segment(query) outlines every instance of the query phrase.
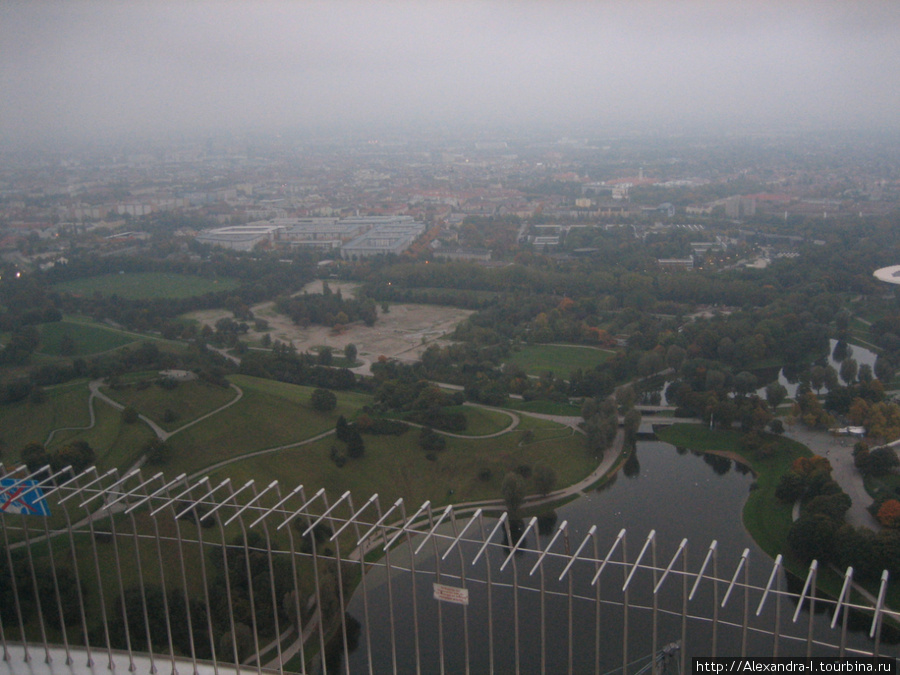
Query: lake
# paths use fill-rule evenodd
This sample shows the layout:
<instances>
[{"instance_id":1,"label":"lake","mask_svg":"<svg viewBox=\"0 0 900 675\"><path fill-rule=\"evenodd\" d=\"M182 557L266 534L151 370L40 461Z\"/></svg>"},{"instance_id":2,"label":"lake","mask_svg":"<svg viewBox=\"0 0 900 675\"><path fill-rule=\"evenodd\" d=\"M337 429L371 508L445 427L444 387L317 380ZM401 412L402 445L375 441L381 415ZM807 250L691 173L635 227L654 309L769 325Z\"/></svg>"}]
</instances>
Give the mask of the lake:
<instances>
[{"instance_id":1,"label":"lake","mask_svg":"<svg viewBox=\"0 0 900 675\"><path fill-rule=\"evenodd\" d=\"M599 556L604 557L621 529L625 527L628 559L632 564L651 530L656 530L657 567L666 567L684 537L688 539L688 569L696 575L713 539L718 542L718 577L730 579L745 549L749 549L750 582L764 587L774 562L755 544L741 524L741 513L754 476L727 458L689 453L658 441L639 441L636 454L609 484L557 510L555 519L536 547L533 533L525 547L543 549L557 526L568 520L569 550L579 545L592 525L597 525ZM499 555L490 560L492 619L489 623L487 586L481 582L487 573L484 557L474 566L465 564L470 600L465 614L461 607L437 602L432 598L432 577L422 574L417 577L416 600L423 672L439 672L439 635L443 636L446 672L464 672L466 644L474 672L486 672L489 661L488 625L492 623L496 672L514 672L517 652L521 673L541 672L540 592L519 591L517 613L512 585L515 578L522 587L540 588L539 573L528 576L538 554L527 552L514 557L515 563L501 572ZM568 582L556 582L565 560L548 557L544 565L546 589L546 649L543 655L546 672L565 672L568 659ZM573 672L594 672L595 587L590 586L594 563L573 566ZM623 608L617 605L626 568L610 564L601 576L601 673L620 667L623 661ZM376 567L367 576L372 657L375 672L389 672L392 663L387 586L384 569ZM397 629L397 672L415 672L411 575L397 573L391 578L394 618ZM659 617L658 646L681 639L682 582L673 575L659 593L660 608L673 614ZM627 661L638 661L651 653L651 611L631 606L628 617ZM720 612L720 620L736 622L737 626L718 625L718 655L740 654L743 593L739 591ZM808 618L805 611L792 626L793 602L781 601L781 631L792 632L799 640L780 639L780 655L804 655ZM689 620L685 651L687 657L711 655L712 625L708 620ZM714 603L712 581L702 583L688 608L691 615L710 617L726 591L721 584L718 603ZM650 572L637 574L629 591L631 604L649 606L652 602ZM760 655L772 653L773 637L751 633L747 653ZM365 632L350 659L351 672L368 672ZM814 617L814 635L835 643L839 635L827 627L831 615ZM760 619L753 616L751 625L771 629L775 621L775 598L769 600ZM416 569L433 569L435 558L430 542L416 558ZM349 606L349 613L365 625L363 595L358 589ZM459 559L455 550L441 566L443 575L459 574ZM393 565L408 566L408 552L398 549L392 553ZM475 558L478 544L462 544L466 561ZM853 634L850 641L871 649L865 635ZM514 615L519 615L519 640L516 646ZM778 583L783 590L790 581L782 575ZM460 587L460 579L448 579L444 583ZM759 603L758 593L752 601L751 616ZM562 537L552 550L563 552ZM459 519L460 528L469 519Z\"/></svg>"}]
</instances>

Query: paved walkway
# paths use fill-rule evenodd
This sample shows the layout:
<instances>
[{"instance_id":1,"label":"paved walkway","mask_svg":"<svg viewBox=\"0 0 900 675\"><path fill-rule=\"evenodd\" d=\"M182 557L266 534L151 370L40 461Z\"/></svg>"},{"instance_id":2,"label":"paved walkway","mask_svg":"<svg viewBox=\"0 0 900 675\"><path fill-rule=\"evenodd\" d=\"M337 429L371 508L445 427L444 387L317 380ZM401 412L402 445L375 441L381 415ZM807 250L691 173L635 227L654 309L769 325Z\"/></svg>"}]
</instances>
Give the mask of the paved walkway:
<instances>
[{"instance_id":1,"label":"paved walkway","mask_svg":"<svg viewBox=\"0 0 900 675\"><path fill-rule=\"evenodd\" d=\"M805 445L814 453L827 458L831 464L833 478L850 497L853 502L845 517L846 522L856 527L862 526L877 531L881 529L881 525L865 508L872 503L872 499L866 491L862 478L853 463L852 451L855 440L846 436L834 436L827 432L807 430L802 424L795 424L792 429L787 429L784 435Z\"/></svg>"}]
</instances>

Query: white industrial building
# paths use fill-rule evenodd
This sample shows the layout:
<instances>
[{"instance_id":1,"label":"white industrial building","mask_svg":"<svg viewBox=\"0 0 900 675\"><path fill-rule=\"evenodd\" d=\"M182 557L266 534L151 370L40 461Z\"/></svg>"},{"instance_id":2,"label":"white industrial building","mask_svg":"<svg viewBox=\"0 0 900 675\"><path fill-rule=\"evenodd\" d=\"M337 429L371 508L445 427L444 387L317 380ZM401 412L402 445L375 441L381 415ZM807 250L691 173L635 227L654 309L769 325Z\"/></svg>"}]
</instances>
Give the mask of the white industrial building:
<instances>
[{"instance_id":1,"label":"white industrial building","mask_svg":"<svg viewBox=\"0 0 900 675\"><path fill-rule=\"evenodd\" d=\"M229 226L205 230L196 236L196 241L203 244L242 251L250 251L261 243L273 243L281 230L286 229L281 225L265 222L263 223L253 223L245 225Z\"/></svg>"},{"instance_id":2,"label":"white industrial building","mask_svg":"<svg viewBox=\"0 0 900 675\"><path fill-rule=\"evenodd\" d=\"M426 226L422 223L415 222L411 217L401 217L405 220L394 220L382 223L346 244L342 248L342 256L346 259L367 257L392 253L397 254L401 253L409 248L418 236L425 232Z\"/></svg>"}]
</instances>

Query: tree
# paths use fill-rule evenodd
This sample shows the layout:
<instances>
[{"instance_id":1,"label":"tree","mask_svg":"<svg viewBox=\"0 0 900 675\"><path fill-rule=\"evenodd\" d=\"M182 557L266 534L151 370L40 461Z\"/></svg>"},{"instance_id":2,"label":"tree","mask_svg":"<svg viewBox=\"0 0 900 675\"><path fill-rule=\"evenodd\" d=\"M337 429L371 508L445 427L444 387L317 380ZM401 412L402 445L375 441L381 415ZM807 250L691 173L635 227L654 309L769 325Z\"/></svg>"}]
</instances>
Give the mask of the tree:
<instances>
[{"instance_id":1,"label":"tree","mask_svg":"<svg viewBox=\"0 0 900 675\"><path fill-rule=\"evenodd\" d=\"M842 362L852 354L852 350L844 339L836 340L835 346L832 352L832 358L837 362Z\"/></svg>"},{"instance_id":2,"label":"tree","mask_svg":"<svg viewBox=\"0 0 900 675\"><path fill-rule=\"evenodd\" d=\"M632 408L636 400L636 394L632 386L629 384L620 387L616 389L615 396L616 403L618 404L623 412Z\"/></svg>"},{"instance_id":3,"label":"tree","mask_svg":"<svg viewBox=\"0 0 900 675\"><path fill-rule=\"evenodd\" d=\"M446 448L446 439L442 436L434 431L431 427L425 426L421 430L418 439L418 444L421 449L427 453L439 452Z\"/></svg>"},{"instance_id":4,"label":"tree","mask_svg":"<svg viewBox=\"0 0 900 675\"><path fill-rule=\"evenodd\" d=\"M337 418L335 430L337 439L341 441L346 442L350 438L351 430L346 418L342 415Z\"/></svg>"},{"instance_id":5,"label":"tree","mask_svg":"<svg viewBox=\"0 0 900 675\"><path fill-rule=\"evenodd\" d=\"M633 443L636 441L637 433L640 426L642 417L640 411L632 407L625 415L623 424L626 442Z\"/></svg>"},{"instance_id":6,"label":"tree","mask_svg":"<svg viewBox=\"0 0 900 675\"><path fill-rule=\"evenodd\" d=\"M679 346L674 344L669 346L666 352L666 365L676 371L681 367L685 357L685 350Z\"/></svg>"},{"instance_id":7,"label":"tree","mask_svg":"<svg viewBox=\"0 0 900 675\"><path fill-rule=\"evenodd\" d=\"M808 516L803 516L793 523L788 533L788 543L797 556L806 562L813 560L826 561L833 552L833 541L839 524L822 513Z\"/></svg>"},{"instance_id":8,"label":"tree","mask_svg":"<svg viewBox=\"0 0 900 675\"><path fill-rule=\"evenodd\" d=\"M787 503L792 503L801 498L805 492L806 486L806 482L804 478L794 471L788 471L783 474L776 487L775 494L776 498Z\"/></svg>"},{"instance_id":9,"label":"tree","mask_svg":"<svg viewBox=\"0 0 900 675\"><path fill-rule=\"evenodd\" d=\"M858 364L856 360L848 357L841 362L840 371L840 377L848 385L855 382L858 371Z\"/></svg>"},{"instance_id":10,"label":"tree","mask_svg":"<svg viewBox=\"0 0 900 675\"><path fill-rule=\"evenodd\" d=\"M864 425L869 414L870 406L868 402L861 398L854 398L849 407L848 412L848 417L851 423L855 425Z\"/></svg>"},{"instance_id":11,"label":"tree","mask_svg":"<svg viewBox=\"0 0 900 675\"><path fill-rule=\"evenodd\" d=\"M164 464L168 457L168 449L164 442L156 436L146 442L142 448L142 452L146 456L148 464L155 465Z\"/></svg>"},{"instance_id":12,"label":"tree","mask_svg":"<svg viewBox=\"0 0 900 675\"><path fill-rule=\"evenodd\" d=\"M894 448L887 446L882 446L864 453L854 454L855 462L861 473L868 476L879 477L889 473L895 468L900 466L900 460Z\"/></svg>"},{"instance_id":13,"label":"tree","mask_svg":"<svg viewBox=\"0 0 900 675\"><path fill-rule=\"evenodd\" d=\"M363 457L365 453L365 447L363 439L360 433L355 428L351 429L351 434L347 442L347 453L348 457L356 459Z\"/></svg>"},{"instance_id":14,"label":"tree","mask_svg":"<svg viewBox=\"0 0 900 675\"><path fill-rule=\"evenodd\" d=\"M338 468L342 468L347 463L348 459L346 451L337 445L332 445L329 454L330 459L336 464Z\"/></svg>"},{"instance_id":15,"label":"tree","mask_svg":"<svg viewBox=\"0 0 900 675\"><path fill-rule=\"evenodd\" d=\"M350 343L345 346L344 351L344 356L348 364L351 365L355 363L357 358L357 349L356 344Z\"/></svg>"},{"instance_id":16,"label":"tree","mask_svg":"<svg viewBox=\"0 0 900 675\"><path fill-rule=\"evenodd\" d=\"M900 406L893 402L882 401L871 406L866 424L867 431L868 435L878 438L882 438L886 441L891 441L900 437Z\"/></svg>"},{"instance_id":17,"label":"tree","mask_svg":"<svg viewBox=\"0 0 900 675\"><path fill-rule=\"evenodd\" d=\"M84 440L75 440L64 445L54 456L54 463L57 469L71 465L73 473L80 473L89 467L95 461L95 453L92 447Z\"/></svg>"},{"instance_id":18,"label":"tree","mask_svg":"<svg viewBox=\"0 0 900 675\"><path fill-rule=\"evenodd\" d=\"M646 377L663 370L665 366L665 362L662 353L655 350L643 353L638 362L638 373L642 376Z\"/></svg>"},{"instance_id":19,"label":"tree","mask_svg":"<svg viewBox=\"0 0 900 675\"><path fill-rule=\"evenodd\" d=\"M325 366L329 366L332 364L333 356L333 352L332 347L324 346L319 349L317 360L318 365Z\"/></svg>"},{"instance_id":20,"label":"tree","mask_svg":"<svg viewBox=\"0 0 900 675\"><path fill-rule=\"evenodd\" d=\"M838 523L843 522L845 514L852 504L851 499L843 490L835 493L821 494L814 497L804 506L804 513L808 515L823 514Z\"/></svg>"},{"instance_id":21,"label":"tree","mask_svg":"<svg viewBox=\"0 0 900 675\"><path fill-rule=\"evenodd\" d=\"M838 373L836 369L830 365L827 365L824 370L824 384L829 391L833 391L839 386Z\"/></svg>"},{"instance_id":22,"label":"tree","mask_svg":"<svg viewBox=\"0 0 900 675\"><path fill-rule=\"evenodd\" d=\"M22 449L20 454L21 460L32 473L44 466L50 463L50 456L42 444L35 442L30 442Z\"/></svg>"},{"instance_id":23,"label":"tree","mask_svg":"<svg viewBox=\"0 0 900 675\"><path fill-rule=\"evenodd\" d=\"M875 377L885 384L889 383L894 379L895 373L894 367L888 358L883 354L879 354L874 365L874 371Z\"/></svg>"},{"instance_id":24,"label":"tree","mask_svg":"<svg viewBox=\"0 0 900 675\"><path fill-rule=\"evenodd\" d=\"M554 488L557 479L554 469L546 462L541 461L535 464L533 471L533 475L535 486L540 493L545 496Z\"/></svg>"},{"instance_id":25,"label":"tree","mask_svg":"<svg viewBox=\"0 0 900 675\"><path fill-rule=\"evenodd\" d=\"M334 393L327 389L317 388L311 393L310 403L315 411L325 413L333 411L337 405L337 399Z\"/></svg>"},{"instance_id":26,"label":"tree","mask_svg":"<svg viewBox=\"0 0 900 675\"><path fill-rule=\"evenodd\" d=\"M873 368L868 364L860 364L859 367L857 377L858 381L863 384L867 384L872 382L874 378Z\"/></svg>"},{"instance_id":27,"label":"tree","mask_svg":"<svg viewBox=\"0 0 900 675\"><path fill-rule=\"evenodd\" d=\"M882 503L877 513L877 519L883 526L895 529L900 528L900 501L893 499L888 499Z\"/></svg>"},{"instance_id":28,"label":"tree","mask_svg":"<svg viewBox=\"0 0 900 675\"><path fill-rule=\"evenodd\" d=\"M758 383L757 377L748 371L742 371L735 376L734 381L734 388L735 392L743 396L747 395L756 390Z\"/></svg>"},{"instance_id":29,"label":"tree","mask_svg":"<svg viewBox=\"0 0 900 675\"><path fill-rule=\"evenodd\" d=\"M509 514L511 518L518 517L519 509L524 500L526 492L526 486L525 481L522 476L515 472L510 472L505 475L501 485L501 491Z\"/></svg>"},{"instance_id":30,"label":"tree","mask_svg":"<svg viewBox=\"0 0 900 675\"><path fill-rule=\"evenodd\" d=\"M778 406L782 404L787 397L787 390L784 386L777 382L773 382L766 386L765 393L766 401L772 408L773 412L776 412Z\"/></svg>"},{"instance_id":31,"label":"tree","mask_svg":"<svg viewBox=\"0 0 900 675\"><path fill-rule=\"evenodd\" d=\"M819 393L825 382L825 369L821 366L814 366L810 369L809 376L809 382L811 387Z\"/></svg>"}]
</instances>

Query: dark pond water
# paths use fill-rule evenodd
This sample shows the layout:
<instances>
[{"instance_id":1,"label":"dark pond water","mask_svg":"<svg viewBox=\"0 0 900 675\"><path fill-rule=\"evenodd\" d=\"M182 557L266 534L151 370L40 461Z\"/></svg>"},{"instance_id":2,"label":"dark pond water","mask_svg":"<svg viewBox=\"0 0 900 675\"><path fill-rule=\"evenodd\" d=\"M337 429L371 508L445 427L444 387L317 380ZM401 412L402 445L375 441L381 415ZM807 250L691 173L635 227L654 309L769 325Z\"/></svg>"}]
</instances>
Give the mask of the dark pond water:
<instances>
[{"instance_id":1,"label":"dark pond water","mask_svg":"<svg viewBox=\"0 0 900 675\"><path fill-rule=\"evenodd\" d=\"M556 521L541 536L538 548L544 548L558 525L567 520L570 551L579 545L592 525L598 526L600 557L605 556L619 531L625 527L628 561L633 562L652 528L657 533L657 565L665 568L683 538L688 538L689 570L697 573L712 540L718 541L718 577L731 579L744 550L749 548L750 579L756 585L765 586L773 561L757 547L741 525L741 512L754 477L729 459L689 453L659 441L640 441L635 458L605 488L582 497L556 511ZM568 660L568 598L564 595L546 596L546 652L541 652L540 593L520 591L516 608L510 586L517 577L521 586L540 587L539 574L528 576L537 556L527 552L501 572L498 556L490 560L492 580L507 586L494 588L491 594L496 672L514 672L517 652L522 673L540 672L543 657L547 673L565 672ZM416 592L422 672L440 672L439 636L443 637L446 672L464 672L466 646L473 672L487 672L489 659L487 586L474 582L487 576L484 558L476 566L464 565L471 600L465 616L460 606L437 603L432 597L432 577L419 574ZM623 648L623 609L603 602L600 615L601 673L621 667L624 653L630 663L651 653L651 612L632 607L628 616L628 645ZM392 663L387 586L383 569L367 575L369 623L375 672L390 672ZM414 672L412 593L409 573L392 577L393 616L396 626L398 672ZM594 672L596 603L576 597L572 604L574 672ZM694 619L689 622L685 650L687 657L710 655L712 647L712 624ZM609 566L601 577L602 599L620 600L625 568ZM740 654L741 629L719 624L717 640L719 656ZM673 576L659 594L660 609L679 612L682 601L682 582ZM691 615L712 617L713 595L712 582L703 583L688 607ZM794 604L782 601L780 625L804 639L810 622L804 609L796 624L791 624ZM637 574L629 591L631 603L651 605L652 577L648 574ZM594 566L573 567L573 594L594 598L597 589L589 585ZM681 619L663 615L659 622L659 646L681 638ZM544 566L547 591L567 592L568 584L556 582L564 562L552 559ZM368 656L364 632L350 660L351 672L368 672ZM743 593L737 593L720 612L720 619L741 624ZM814 635L834 644L839 636L828 628L830 615L814 616ZM771 654L772 637L750 634L748 654ZM775 602L769 602L760 618L753 617L751 625L772 629L775 622ZM806 642L781 639L778 653L805 655ZM416 558L417 569L433 569L434 558L430 543ZM362 594L357 591L349 607L350 615L365 624ZM459 574L459 560L455 551L442 564L443 573ZM407 566L408 558L398 548L392 563ZM868 645L867 638L860 633L851 635L851 642ZM465 549L466 560L474 558L477 546ZM519 615L519 639L516 643L514 616ZM793 582L783 577L778 580L780 589ZM758 595L751 599L751 616L756 610ZM528 547L535 548L534 534L529 534ZM446 583L460 587L459 579L446 579ZM553 549L563 551L562 537Z\"/></svg>"}]
</instances>

